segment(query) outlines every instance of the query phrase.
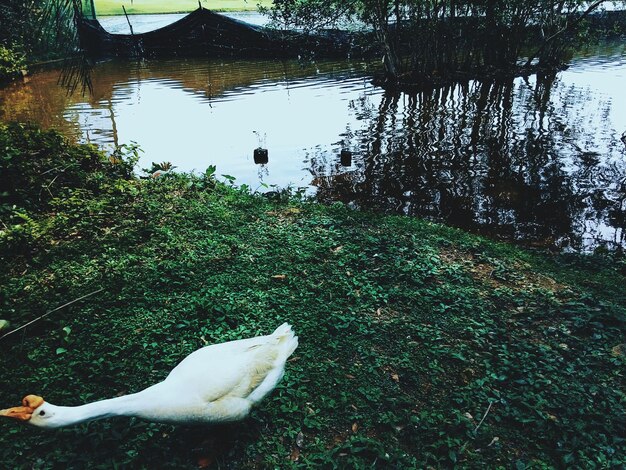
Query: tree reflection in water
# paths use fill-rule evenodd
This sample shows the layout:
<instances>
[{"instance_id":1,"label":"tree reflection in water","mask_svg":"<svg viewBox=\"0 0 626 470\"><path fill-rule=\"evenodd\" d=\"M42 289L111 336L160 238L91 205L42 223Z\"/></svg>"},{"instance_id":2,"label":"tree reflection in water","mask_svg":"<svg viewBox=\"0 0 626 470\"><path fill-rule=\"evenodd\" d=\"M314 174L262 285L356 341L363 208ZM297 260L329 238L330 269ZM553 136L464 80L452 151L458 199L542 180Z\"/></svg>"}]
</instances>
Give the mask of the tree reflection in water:
<instances>
[{"instance_id":1,"label":"tree reflection in water","mask_svg":"<svg viewBox=\"0 0 626 470\"><path fill-rule=\"evenodd\" d=\"M357 206L426 217L496 237L560 249L586 250L599 246L614 249L625 245L626 181L625 149L617 137L603 127L603 117L609 112L610 102L598 104L597 97L590 98L579 88L564 89L555 75L529 79L494 82L473 82L412 94L390 94L371 96L364 96L352 103L357 119L368 123L358 133L347 129L341 144L356 151L353 167L348 171L336 164L330 168L323 155L312 156L311 162L318 199L325 201L339 200ZM599 109L594 113L588 112L591 105Z\"/></svg>"},{"instance_id":2,"label":"tree reflection in water","mask_svg":"<svg viewBox=\"0 0 626 470\"><path fill-rule=\"evenodd\" d=\"M306 66L296 62L179 59L137 62L111 61L95 64L92 94L70 93L58 84L59 71L38 72L28 83L13 83L0 90L0 120L37 121L41 126L57 128L67 135L111 149L114 145L138 142L144 151L140 168L149 168L152 161L170 161L183 172L215 165L219 174L235 175L237 183L260 189L263 184L302 187L323 200L343 200L356 206L423 216L486 234L556 248L587 250L604 245L610 248L626 245L626 145L619 139L626 128L626 111L618 106L626 67L623 43L583 51L568 70L556 76L488 83L472 82L417 94L387 94L371 85L366 63L320 62ZM269 135L270 164L259 168L252 159L252 151L259 143L253 133L260 130ZM353 152L352 166L341 167L339 151L344 148Z\"/></svg>"}]
</instances>

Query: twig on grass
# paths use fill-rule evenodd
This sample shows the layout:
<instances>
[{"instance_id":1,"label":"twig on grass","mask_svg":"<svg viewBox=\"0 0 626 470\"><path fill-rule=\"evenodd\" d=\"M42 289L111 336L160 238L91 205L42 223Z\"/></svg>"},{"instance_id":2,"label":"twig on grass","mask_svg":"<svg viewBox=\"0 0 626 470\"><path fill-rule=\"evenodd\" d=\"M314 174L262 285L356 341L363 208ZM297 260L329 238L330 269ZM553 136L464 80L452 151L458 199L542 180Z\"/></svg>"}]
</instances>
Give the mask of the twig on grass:
<instances>
[{"instance_id":1,"label":"twig on grass","mask_svg":"<svg viewBox=\"0 0 626 470\"><path fill-rule=\"evenodd\" d=\"M104 288L99 288L101 289L96 290L66 303L40 316L17 328L1 336L0 335L0 340L1 340L8 336L29 326L38 321L39 321L53 313L74 303L100 292L104 290Z\"/></svg>"},{"instance_id":2,"label":"twig on grass","mask_svg":"<svg viewBox=\"0 0 626 470\"><path fill-rule=\"evenodd\" d=\"M476 433L486 418L494 402L489 402L489 405L486 411L478 425L476 426L474 430L474 434Z\"/></svg>"},{"instance_id":3,"label":"twig on grass","mask_svg":"<svg viewBox=\"0 0 626 470\"><path fill-rule=\"evenodd\" d=\"M475 436L478 430L486 418L494 402L490 401L488 407L481 420L478 424L474 429L473 431L474 437L471 439L475 439ZM463 454L466 448L470 441L469 440L464 443L459 452L461 454ZM493 444L497 438L493 438L495 439L489 444L489 446Z\"/></svg>"}]
</instances>

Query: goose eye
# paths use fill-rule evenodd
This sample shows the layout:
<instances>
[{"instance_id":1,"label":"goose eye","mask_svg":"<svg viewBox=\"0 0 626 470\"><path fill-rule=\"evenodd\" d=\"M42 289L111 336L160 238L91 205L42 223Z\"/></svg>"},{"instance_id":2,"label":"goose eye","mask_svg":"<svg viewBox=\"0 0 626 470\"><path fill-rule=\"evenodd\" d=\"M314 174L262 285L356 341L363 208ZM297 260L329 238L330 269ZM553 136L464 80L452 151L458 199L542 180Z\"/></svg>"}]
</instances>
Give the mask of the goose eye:
<instances>
[{"instance_id":1,"label":"goose eye","mask_svg":"<svg viewBox=\"0 0 626 470\"><path fill-rule=\"evenodd\" d=\"M39 416L45 416L45 412L46 411L42 410L39 412Z\"/></svg>"}]
</instances>

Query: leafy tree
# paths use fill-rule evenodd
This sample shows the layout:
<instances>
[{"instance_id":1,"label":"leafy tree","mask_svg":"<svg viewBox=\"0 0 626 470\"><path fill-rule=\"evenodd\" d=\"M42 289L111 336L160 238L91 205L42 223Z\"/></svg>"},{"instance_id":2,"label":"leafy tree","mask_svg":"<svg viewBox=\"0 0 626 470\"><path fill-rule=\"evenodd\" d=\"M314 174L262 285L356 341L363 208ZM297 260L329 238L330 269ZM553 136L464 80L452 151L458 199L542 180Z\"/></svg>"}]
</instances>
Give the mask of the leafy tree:
<instances>
[{"instance_id":1,"label":"leafy tree","mask_svg":"<svg viewBox=\"0 0 626 470\"><path fill-rule=\"evenodd\" d=\"M4 0L0 5L0 46L6 51L5 55L25 56L31 60L64 56L76 49L75 12L80 11L81 5L80 0Z\"/></svg>"},{"instance_id":2,"label":"leafy tree","mask_svg":"<svg viewBox=\"0 0 626 470\"><path fill-rule=\"evenodd\" d=\"M275 0L271 15L277 24L311 30L335 26L342 21L361 21L374 31L383 55L384 70L388 78L396 83L408 74L412 79L447 73L514 68L525 47L534 40L535 52L530 54L526 66L531 66L536 59L544 65L558 63L566 43L567 35L573 33L585 17L602 6L607 0L586 1L578 0L356 0L349 1L331 0Z\"/></svg>"}]
</instances>

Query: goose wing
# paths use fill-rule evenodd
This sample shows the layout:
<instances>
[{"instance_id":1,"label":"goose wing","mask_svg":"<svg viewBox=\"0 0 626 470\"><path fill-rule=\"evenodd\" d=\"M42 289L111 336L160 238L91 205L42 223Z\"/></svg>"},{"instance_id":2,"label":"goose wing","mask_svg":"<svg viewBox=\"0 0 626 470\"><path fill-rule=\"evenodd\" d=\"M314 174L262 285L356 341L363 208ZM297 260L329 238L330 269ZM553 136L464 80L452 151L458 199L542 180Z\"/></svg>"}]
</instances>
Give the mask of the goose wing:
<instances>
[{"instance_id":1,"label":"goose wing","mask_svg":"<svg viewBox=\"0 0 626 470\"><path fill-rule=\"evenodd\" d=\"M247 397L252 390L261 383L266 376L276 365L280 350L277 339L271 335L208 346L200 349L189 355L176 367L170 373L164 382L170 385L174 384L189 394L195 395L206 402L211 402L227 396Z\"/></svg>"}]
</instances>

